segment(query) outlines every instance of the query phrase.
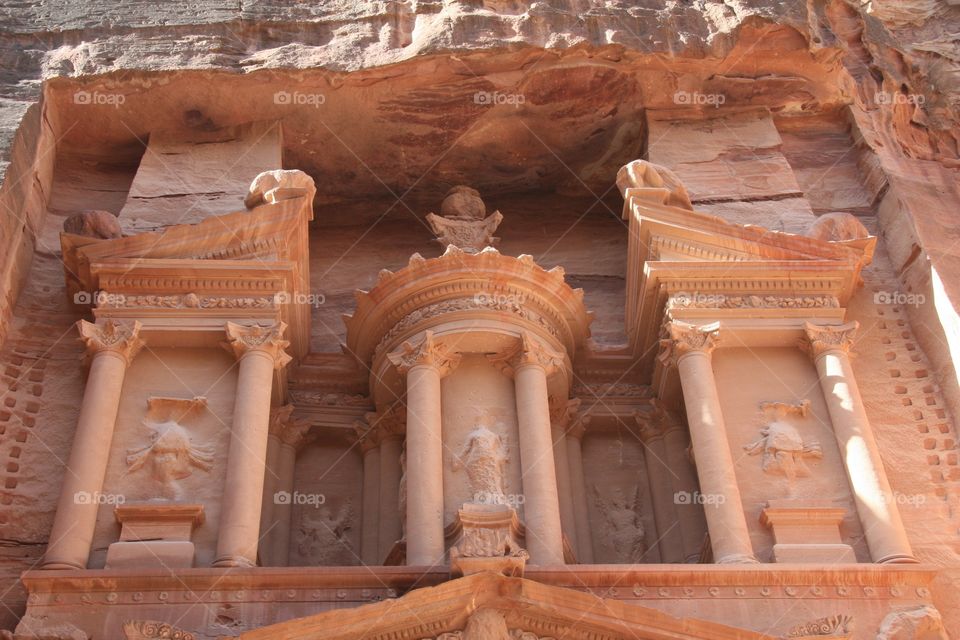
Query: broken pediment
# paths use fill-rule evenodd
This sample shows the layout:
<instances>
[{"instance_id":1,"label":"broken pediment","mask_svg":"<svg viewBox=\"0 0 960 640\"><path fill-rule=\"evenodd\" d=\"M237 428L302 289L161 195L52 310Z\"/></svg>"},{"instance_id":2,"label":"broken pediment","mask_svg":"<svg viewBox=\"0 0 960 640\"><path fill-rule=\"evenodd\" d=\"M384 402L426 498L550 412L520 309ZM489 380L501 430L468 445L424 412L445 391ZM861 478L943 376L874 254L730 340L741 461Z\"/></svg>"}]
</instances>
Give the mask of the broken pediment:
<instances>
[{"instance_id":1,"label":"broken pediment","mask_svg":"<svg viewBox=\"0 0 960 640\"><path fill-rule=\"evenodd\" d=\"M240 640L263 640L281 638L304 640L351 640L360 637L370 640L413 638L453 640L500 640L552 638L575 640L761 640L769 635L698 619L676 618L655 609L597 597L591 594L519 578L512 578L488 572L453 580L434 587L418 589L399 598L344 610L340 609L259 628L241 635Z\"/></svg>"}]
</instances>

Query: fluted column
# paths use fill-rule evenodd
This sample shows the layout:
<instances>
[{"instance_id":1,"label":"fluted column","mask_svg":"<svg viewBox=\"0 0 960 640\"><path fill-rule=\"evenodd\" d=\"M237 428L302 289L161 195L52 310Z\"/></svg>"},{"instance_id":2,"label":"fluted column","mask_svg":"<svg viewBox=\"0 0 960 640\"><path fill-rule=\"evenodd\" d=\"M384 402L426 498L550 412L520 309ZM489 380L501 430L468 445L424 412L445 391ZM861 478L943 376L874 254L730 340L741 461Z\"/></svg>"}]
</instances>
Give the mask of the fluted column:
<instances>
[{"instance_id":1,"label":"fluted column","mask_svg":"<svg viewBox=\"0 0 960 640\"><path fill-rule=\"evenodd\" d=\"M668 324L670 339L664 342L679 371L700 487L704 495L711 499L704 507L715 563L755 563L742 503L711 362L711 354L718 341L719 324L696 326L674 321Z\"/></svg>"},{"instance_id":2,"label":"fluted column","mask_svg":"<svg viewBox=\"0 0 960 640\"><path fill-rule=\"evenodd\" d=\"M402 537L401 522L398 499L401 475L400 457L402 453L406 416L404 408L400 405L387 410L382 414L368 414L367 418L377 430L380 443L380 479L379 538L378 564L382 564L398 540Z\"/></svg>"},{"instance_id":3,"label":"fluted column","mask_svg":"<svg viewBox=\"0 0 960 640\"><path fill-rule=\"evenodd\" d=\"M450 353L428 330L418 343L405 342L399 350L387 355L390 360L406 378L407 429L406 470L407 511L406 524L406 550L407 564L414 566L431 566L443 563L445 554L443 512L443 470L441 420L441 379L459 363L460 355Z\"/></svg>"},{"instance_id":4,"label":"fluted column","mask_svg":"<svg viewBox=\"0 0 960 640\"><path fill-rule=\"evenodd\" d=\"M566 431L580 403L580 399L563 399L554 402L551 408L551 434L555 461L562 531L566 536L571 547L576 553L579 561L579 554L577 541L576 518L572 497L572 491Z\"/></svg>"},{"instance_id":5,"label":"fluted column","mask_svg":"<svg viewBox=\"0 0 960 640\"><path fill-rule=\"evenodd\" d=\"M848 355L859 323L853 322L839 326L815 325L807 322L805 329L807 340L804 344L814 361L819 379L864 533L873 561L877 563L912 563L916 562L891 490Z\"/></svg>"},{"instance_id":6,"label":"fluted column","mask_svg":"<svg viewBox=\"0 0 960 640\"><path fill-rule=\"evenodd\" d=\"M524 494L524 509L526 533L526 543L532 565L558 565L564 563L560 511L550 418L547 376L564 364L563 355L553 351L525 332L517 348L505 357L495 357L494 361L502 365L503 372L513 376L515 384L521 466Z\"/></svg>"},{"instance_id":7,"label":"fluted column","mask_svg":"<svg viewBox=\"0 0 960 640\"><path fill-rule=\"evenodd\" d=\"M578 413L572 420L566 431L567 458L570 473L571 499L574 511L577 540L578 561L582 564L593 564L593 558L592 533L590 527L585 474L582 459L582 439L590 419L588 414Z\"/></svg>"},{"instance_id":8,"label":"fluted column","mask_svg":"<svg viewBox=\"0 0 960 640\"><path fill-rule=\"evenodd\" d=\"M656 539L661 563L681 563L684 558L682 539L675 503L674 488L674 472L669 464L665 439L667 424L659 413L637 412L634 415L645 448L644 453L645 465L654 514L657 535Z\"/></svg>"},{"instance_id":9,"label":"fluted column","mask_svg":"<svg viewBox=\"0 0 960 640\"><path fill-rule=\"evenodd\" d=\"M268 477L276 478L273 490L268 497L271 503L271 517L274 522L273 529L262 543L269 551L267 555L274 566L287 566L289 562L289 550L296 464L297 453L306 441L308 432L311 426L308 421L292 418L293 405L287 405L272 413L270 429L271 438L276 438L276 454L273 460L267 462L274 465L272 473L268 472Z\"/></svg>"},{"instance_id":10,"label":"fluted column","mask_svg":"<svg viewBox=\"0 0 960 640\"><path fill-rule=\"evenodd\" d=\"M117 416L125 372L144 343L138 337L141 326L139 322L125 324L112 320L95 324L85 321L77 322L80 337L85 343L91 362L73 442L68 459L53 525L43 563L44 569L86 569L95 529L99 503L98 496L102 490Z\"/></svg>"},{"instance_id":11,"label":"fluted column","mask_svg":"<svg viewBox=\"0 0 960 640\"><path fill-rule=\"evenodd\" d=\"M255 325L249 326L228 322L226 326L227 341L223 345L239 359L237 385L217 546L216 558L213 564L218 567L252 566L256 564L270 416L271 397L274 372L288 364L291 358L283 351L289 343L281 338L287 325L281 323L263 327Z\"/></svg>"},{"instance_id":12,"label":"fluted column","mask_svg":"<svg viewBox=\"0 0 960 640\"><path fill-rule=\"evenodd\" d=\"M376 429L369 425L358 421L354 426L362 456L362 470L361 539L360 558L364 565L378 565L379 545L380 478L380 442Z\"/></svg>"}]
</instances>

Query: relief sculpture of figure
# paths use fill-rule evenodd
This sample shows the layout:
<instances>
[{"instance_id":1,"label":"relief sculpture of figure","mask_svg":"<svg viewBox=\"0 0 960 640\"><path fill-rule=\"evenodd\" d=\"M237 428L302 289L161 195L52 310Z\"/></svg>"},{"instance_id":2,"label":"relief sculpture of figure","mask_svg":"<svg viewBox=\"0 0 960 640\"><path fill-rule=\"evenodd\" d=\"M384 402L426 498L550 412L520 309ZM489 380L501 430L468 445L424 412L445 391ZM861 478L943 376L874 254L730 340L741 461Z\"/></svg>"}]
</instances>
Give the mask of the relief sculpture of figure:
<instances>
[{"instance_id":1,"label":"relief sculpture of figure","mask_svg":"<svg viewBox=\"0 0 960 640\"><path fill-rule=\"evenodd\" d=\"M759 439L742 447L750 455L762 454L762 468L764 472L775 475L783 474L791 484L798 477L806 477L810 475L810 471L805 461L806 457L818 459L823 457L822 448L818 441L812 440L805 443L797 428L784 418L794 414L805 417L809 409L809 400L799 405L788 405L781 403L765 403L760 406L765 410L772 410L776 412L776 416L772 422L761 429Z\"/></svg>"},{"instance_id":2,"label":"relief sculpture of figure","mask_svg":"<svg viewBox=\"0 0 960 640\"><path fill-rule=\"evenodd\" d=\"M212 467L214 459L213 447L195 444L186 428L174 418L183 419L188 412L195 412L199 406L205 406L205 399L186 400L162 398L151 398L148 403L150 409L144 423L152 432L148 444L140 448L129 450L126 458L127 474L145 468L158 485L157 495L165 500L182 500L182 489L178 481L191 476L194 469L209 471Z\"/></svg>"},{"instance_id":3,"label":"relief sculpture of figure","mask_svg":"<svg viewBox=\"0 0 960 640\"><path fill-rule=\"evenodd\" d=\"M641 489L639 483L634 492L633 498L629 499L621 487L611 487L606 498L597 485L593 487L597 506L605 518L609 526L607 537L608 543L614 550L618 559L624 562L633 563L641 563L646 552L645 531L640 517Z\"/></svg>"},{"instance_id":4,"label":"relief sculpture of figure","mask_svg":"<svg viewBox=\"0 0 960 640\"><path fill-rule=\"evenodd\" d=\"M316 508L318 517L314 518L310 517L309 508L304 508L301 512L298 530L298 551L301 557L309 559L319 565L333 564L344 550L351 550L352 546L346 534L352 528L353 510L351 501L347 499L336 513L329 506L320 506Z\"/></svg>"},{"instance_id":5,"label":"relief sculpture of figure","mask_svg":"<svg viewBox=\"0 0 960 640\"><path fill-rule=\"evenodd\" d=\"M501 437L481 422L476 428L467 435L466 443L460 453L455 455L452 466L453 470L466 469L472 494L472 502L482 504L508 504L504 489L504 468L508 460Z\"/></svg>"}]
</instances>

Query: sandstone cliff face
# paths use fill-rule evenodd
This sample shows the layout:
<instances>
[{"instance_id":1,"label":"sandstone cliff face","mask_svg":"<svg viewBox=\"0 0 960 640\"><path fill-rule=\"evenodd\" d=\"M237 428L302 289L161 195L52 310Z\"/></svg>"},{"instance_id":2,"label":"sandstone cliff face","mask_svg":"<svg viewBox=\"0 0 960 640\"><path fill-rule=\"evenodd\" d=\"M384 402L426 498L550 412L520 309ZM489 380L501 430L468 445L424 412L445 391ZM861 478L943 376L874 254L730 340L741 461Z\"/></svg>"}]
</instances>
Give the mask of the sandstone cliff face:
<instances>
[{"instance_id":1,"label":"sandstone cliff face","mask_svg":"<svg viewBox=\"0 0 960 640\"><path fill-rule=\"evenodd\" d=\"M954 371L960 358L960 261L957 242L960 94L959 7L953 0L661 1L442 1L286 3L277 1L69 2L0 1L0 336L3 366L0 455L4 463L0 563L6 582L40 557L47 538L62 466L70 441L82 385L71 326L77 315L65 297L57 234L65 217L84 209L118 213L126 231L181 222L185 210L204 216L243 194L231 191L250 178L234 174L224 188L207 182L206 196L171 179L137 182L138 171L156 158L190 151L162 146L162 131L206 145L258 122L281 122L283 165L307 170L318 183L316 230L311 240L313 278L328 302L314 313L313 350L334 353L344 336L339 314L351 310L353 288L370 286L378 269L400 267L415 250L428 255L430 234L421 220L451 184L472 184L505 214L503 252L532 253L543 266L564 265L572 284L586 288L598 348L614 348L623 341L623 237L613 176L623 163L642 156L674 168L687 183L696 207L737 221L800 232L819 214L845 210L861 217L883 242L854 311L874 327L857 370L874 401L872 413L898 491L930 494L929 508L904 515L923 559L956 567L960 487L952 419L960 407ZM891 310L875 304L875 293L921 293L928 303ZM23 608L23 593L16 585L3 596L2 628ZM167 207L154 220L135 215L137 202ZM944 595L943 614L960 629L957 610ZM269 154L240 164L252 173ZM890 395L912 401L891 408Z\"/></svg>"}]
</instances>

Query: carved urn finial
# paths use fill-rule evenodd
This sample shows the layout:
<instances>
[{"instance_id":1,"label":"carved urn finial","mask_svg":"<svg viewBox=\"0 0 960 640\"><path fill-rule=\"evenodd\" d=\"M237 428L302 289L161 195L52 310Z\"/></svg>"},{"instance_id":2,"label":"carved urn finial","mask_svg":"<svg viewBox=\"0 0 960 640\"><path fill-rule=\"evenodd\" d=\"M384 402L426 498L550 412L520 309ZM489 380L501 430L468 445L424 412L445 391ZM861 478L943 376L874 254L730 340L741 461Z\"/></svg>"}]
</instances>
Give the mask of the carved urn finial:
<instances>
[{"instance_id":1,"label":"carved urn finial","mask_svg":"<svg viewBox=\"0 0 960 640\"><path fill-rule=\"evenodd\" d=\"M460 185L449 190L441 205L441 216L431 213L426 218L441 245L445 247L453 245L468 253L477 253L487 246L495 246L499 239L493 236L503 217L498 210L486 217L486 207L478 191L468 186Z\"/></svg>"}]
</instances>

